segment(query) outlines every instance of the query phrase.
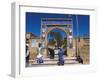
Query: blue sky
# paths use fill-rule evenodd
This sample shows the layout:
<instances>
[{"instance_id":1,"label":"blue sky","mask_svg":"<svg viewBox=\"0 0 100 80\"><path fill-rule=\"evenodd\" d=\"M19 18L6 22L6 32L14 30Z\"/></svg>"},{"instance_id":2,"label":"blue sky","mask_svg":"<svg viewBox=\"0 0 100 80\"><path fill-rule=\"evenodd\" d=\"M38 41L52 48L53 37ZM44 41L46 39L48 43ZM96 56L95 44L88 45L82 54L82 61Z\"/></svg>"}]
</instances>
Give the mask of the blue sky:
<instances>
[{"instance_id":1,"label":"blue sky","mask_svg":"<svg viewBox=\"0 0 100 80\"><path fill-rule=\"evenodd\" d=\"M68 14L58 14L54 13L56 14L46 13L40 13L26 12L26 32L31 32L36 35L39 36L40 36L41 21L41 18L67 18L68 16ZM79 30L79 35L82 36L85 34L89 35L89 26L90 28L89 21L89 15L78 15ZM76 19L76 15L73 15L72 13L73 25L73 36L77 36L77 28ZM66 34L65 33L61 31L62 34Z\"/></svg>"}]
</instances>

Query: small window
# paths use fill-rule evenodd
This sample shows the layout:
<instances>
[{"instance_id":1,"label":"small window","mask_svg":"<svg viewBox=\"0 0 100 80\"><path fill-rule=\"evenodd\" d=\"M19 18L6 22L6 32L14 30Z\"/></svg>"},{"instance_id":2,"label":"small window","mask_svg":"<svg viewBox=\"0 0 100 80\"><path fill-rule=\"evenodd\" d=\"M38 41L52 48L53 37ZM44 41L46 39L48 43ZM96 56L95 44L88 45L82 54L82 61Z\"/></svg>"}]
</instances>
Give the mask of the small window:
<instances>
[{"instance_id":1,"label":"small window","mask_svg":"<svg viewBox=\"0 0 100 80\"><path fill-rule=\"evenodd\" d=\"M30 47L36 47L36 40L32 40L32 46Z\"/></svg>"}]
</instances>

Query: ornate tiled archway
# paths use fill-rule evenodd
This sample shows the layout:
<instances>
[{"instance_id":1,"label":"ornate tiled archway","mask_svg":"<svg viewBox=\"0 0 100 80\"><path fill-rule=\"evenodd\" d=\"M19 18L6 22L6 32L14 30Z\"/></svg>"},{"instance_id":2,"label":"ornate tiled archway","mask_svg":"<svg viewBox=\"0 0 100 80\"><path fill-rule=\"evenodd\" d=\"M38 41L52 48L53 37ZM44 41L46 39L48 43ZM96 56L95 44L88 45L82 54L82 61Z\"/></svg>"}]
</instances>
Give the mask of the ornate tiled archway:
<instances>
[{"instance_id":1,"label":"ornate tiled archway","mask_svg":"<svg viewBox=\"0 0 100 80\"><path fill-rule=\"evenodd\" d=\"M49 32L55 29L57 29L61 30L65 32L67 36L67 43L68 43L67 47L69 51L68 52L72 49L73 49L73 25L72 18L45 18L41 19L41 42L43 47L46 51L47 54L48 42L47 38L49 33Z\"/></svg>"}]
</instances>

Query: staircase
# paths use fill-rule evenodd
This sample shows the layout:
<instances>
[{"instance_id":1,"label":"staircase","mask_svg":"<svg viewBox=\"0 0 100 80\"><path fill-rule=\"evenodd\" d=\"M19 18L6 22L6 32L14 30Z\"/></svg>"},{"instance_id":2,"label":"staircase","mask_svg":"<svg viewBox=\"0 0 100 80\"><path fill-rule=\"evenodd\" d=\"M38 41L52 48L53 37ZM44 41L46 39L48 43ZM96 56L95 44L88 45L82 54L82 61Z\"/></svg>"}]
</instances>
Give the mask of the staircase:
<instances>
[{"instance_id":1,"label":"staircase","mask_svg":"<svg viewBox=\"0 0 100 80\"><path fill-rule=\"evenodd\" d=\"M46 57L48 58L43 58L43 60L44 62L39 64L38 62L37 64L37 60L30 60L32 61L31 66L38 66L42 65L40 66L53 65L59 65L57 64L58 62L58 52L59 51L55 50L55 58L54 59L50 59L50 56ZM64 65L71 64L79 64L77 60L76 62L76 57L68 57L64 55Z\"/></svg>"},{"instance_id":2,"label":"staircase","mask_svg":"<svg viewBox=\"0 0 100 80\"><path fill-rule=\"evenodd\" d=\"M58 57L57 56L59 55L56 55L54 59L46 58L42 59L45 61L43 63L39 64L35 61L33 61L35 62L30 64L34 66L38 66L42 65L40 66L47 65L57 65L58 61ZM64 65L69 64L78 64L78 61L76 61L76 57L68 57L64 56Z\"/></svg>"}]
</instances>

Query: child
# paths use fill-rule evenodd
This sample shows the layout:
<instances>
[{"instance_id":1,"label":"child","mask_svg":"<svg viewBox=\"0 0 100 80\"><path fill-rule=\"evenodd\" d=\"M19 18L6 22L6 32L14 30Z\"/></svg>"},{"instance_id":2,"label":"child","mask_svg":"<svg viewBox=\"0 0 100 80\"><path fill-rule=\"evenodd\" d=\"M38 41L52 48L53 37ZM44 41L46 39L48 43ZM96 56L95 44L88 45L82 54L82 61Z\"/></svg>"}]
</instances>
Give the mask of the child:
<instances>
[{"instance_id":1,"label":"child","mask_svg":"<svg viewBox=\"0 0 100 80\"><path fill-rule=\"evenodd\" d=\"M43 63L43 57L40 53L37 57L37 63L40 63L38 64Z\"/></svg>"}]
</instances>

